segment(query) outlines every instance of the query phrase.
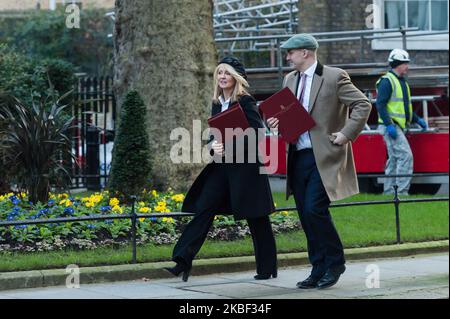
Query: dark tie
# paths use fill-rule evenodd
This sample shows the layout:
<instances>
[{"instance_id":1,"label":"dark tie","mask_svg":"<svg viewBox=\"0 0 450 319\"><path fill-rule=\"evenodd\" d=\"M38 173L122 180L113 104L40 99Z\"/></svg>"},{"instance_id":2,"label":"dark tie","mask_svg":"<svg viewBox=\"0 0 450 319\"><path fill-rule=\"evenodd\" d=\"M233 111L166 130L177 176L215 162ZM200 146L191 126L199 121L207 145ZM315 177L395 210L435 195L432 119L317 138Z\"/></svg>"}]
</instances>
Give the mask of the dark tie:
<instances>
[{"instance_id":1,"label":"dark tie","mask_svg":"<svg viewBox=\"0 0 450 319\"><path fill-rule=\"evenodd\" d=\"M301 73L301 89L299 99L300 104L304 105L303 104L302 101L303 99L306 85L306 81L307 77L305 73Z\"/></svg>"}]
</instances>

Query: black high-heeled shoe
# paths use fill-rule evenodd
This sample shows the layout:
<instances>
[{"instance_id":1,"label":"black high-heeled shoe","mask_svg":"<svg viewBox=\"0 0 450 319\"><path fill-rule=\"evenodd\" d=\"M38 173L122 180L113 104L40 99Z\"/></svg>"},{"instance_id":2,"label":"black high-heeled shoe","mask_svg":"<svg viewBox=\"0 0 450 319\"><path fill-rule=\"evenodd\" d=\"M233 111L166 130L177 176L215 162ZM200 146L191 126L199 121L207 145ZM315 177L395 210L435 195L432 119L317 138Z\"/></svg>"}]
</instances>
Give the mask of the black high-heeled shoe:
<instances>
[{"instance_id":1,"label":"black high-heeled shoe","mask_svg":"<svg viewBox=\"0 0 450 319\"><path fill-rule=\"evenodd\" d=\"M183 273L182 277L182 281L187 282L190 274L191 267L186 266L179 263L177 263L177 265L173 267L163 267L163 269L167 271L176 277L177 277L182 273Z\"/></svg>"},{"instance_id":2,"label":"black high-heeled shoe","mask_svg":"<svg viewBox=\"0 0 450 319\"><path fill-rule=\"evenodd\" d=\"M273 273L265 274L258 274L254 276L254 279L257 280L266 280L272 278L270 277L275 278L277 278L277 271L276 269Z\"/></svg>"},{"instance_id":3,"label":"black high-heeled shoe","mask_svg":"<svg viewBox=\"0 0 450 319\"><path fill-rule=\"evenodd\" d=\"M182 279L185 282L187 282L190 274L191 269L190 267L188 268L183 272Z\"/></svg>"}]
</instances>

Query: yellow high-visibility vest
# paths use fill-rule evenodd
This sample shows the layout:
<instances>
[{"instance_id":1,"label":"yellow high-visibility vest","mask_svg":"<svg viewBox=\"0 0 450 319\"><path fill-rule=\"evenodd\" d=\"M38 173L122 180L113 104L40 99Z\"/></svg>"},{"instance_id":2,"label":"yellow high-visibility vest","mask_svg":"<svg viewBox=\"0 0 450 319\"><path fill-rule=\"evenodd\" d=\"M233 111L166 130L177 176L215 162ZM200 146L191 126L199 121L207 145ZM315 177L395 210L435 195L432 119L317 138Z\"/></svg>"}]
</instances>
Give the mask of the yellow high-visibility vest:
<instances>
[{"instance_id":1,"label":"yellow high-visibility vest","mask_svg":"<svg viewBox=\"0 0 450 319\"><path fill-rule=\"evenodd\" d=\"M407 120L406 118L402 86L399 80L395 75L390 72L388 72L376 82L377 89L378 91L378 85L382 78L386 78L390 81L392 88L392 92L391 97L387 104L387 110L389 117L395 122L403 129L411 123L413 115L413 109L411 99L411 95L410 88L407 82L405 82L407 88L409 104L408 106L409 110L409 117ZM385 124L379 115L378 124Z\"/></svg>"}]
</instances>

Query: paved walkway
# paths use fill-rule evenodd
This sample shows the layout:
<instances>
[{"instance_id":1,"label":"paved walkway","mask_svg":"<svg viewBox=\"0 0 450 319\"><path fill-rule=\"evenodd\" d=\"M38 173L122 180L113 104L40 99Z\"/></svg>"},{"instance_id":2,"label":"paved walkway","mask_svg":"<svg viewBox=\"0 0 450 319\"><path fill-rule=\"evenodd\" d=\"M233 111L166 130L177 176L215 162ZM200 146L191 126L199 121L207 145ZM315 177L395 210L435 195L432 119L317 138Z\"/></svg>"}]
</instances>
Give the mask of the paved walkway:
<instances>
[{"instance_id":1,"label":"paved walkway","mask_svg":"<svg viewBox=\"0 0 450 319\"><path fill-rule=\"evenodd\" d=\"M205 276L192 276L187 283L182 282L179 278L110 283L104 284L80 284L80 288L70 289L63 287L55 287L7 291L0 291L0 299L32 299L36 298L47 299L55 299L138 298L187 299L225 299L242 298L265 299L370 298L418 298L422 299L449 298L449 258L448 254L422 255L404 258L379 259L359 261L351 261L347 263L347 269L336 286L323 290L302 290L295 288L295 283L307 277L310 271L310 267L292 267L280 269L278 278L264 281L253 281L254 272L225 273Z\"/></svg>"}]
</instances>

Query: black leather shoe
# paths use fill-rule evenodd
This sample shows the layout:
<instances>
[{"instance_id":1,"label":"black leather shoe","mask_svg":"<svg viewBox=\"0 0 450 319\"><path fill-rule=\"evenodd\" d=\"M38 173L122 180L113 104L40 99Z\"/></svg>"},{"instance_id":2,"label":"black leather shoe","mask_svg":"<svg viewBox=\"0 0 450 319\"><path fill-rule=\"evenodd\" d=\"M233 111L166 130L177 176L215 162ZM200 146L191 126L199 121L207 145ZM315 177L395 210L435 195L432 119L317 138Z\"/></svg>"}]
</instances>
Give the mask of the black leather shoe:
<instances>
[{"instance_id":1,"label":"black leather shoe","mask_svg":"<svg viewBox=\"0 0 450 319\"><path fill-rule=\"evenodd\" d=\"M317 288L317 284L320 278L312 277L311 274L308 278L302 281L298 282L296 286L300 289L310 289Z\"/></svg>"},{"instance_id":2,"label":"black leather shoe","mask_svg":"<svg viewBox=\"0 0 450 319\"><path fill-rule=\"evenodd\" d=\"M173 275L177 277L182 273L183 273L182 277L182 281L187 282L190 274L191 267L178 263L177 264L177 265L173 267L163 267L163 269L167 271Z\"/></svg>"},{"instance_id":3,"label":"black leather shoe","mask_svg":"<svg viewBox=\"0 0 450 319\"><path fill-rule=\"evenodd\" d=\"M337 266L329 269L322 278L318 281L317 286L318 289L323 289L328 288L336 284L338 281L340 277L345 271L346 268L345 265L340 265L342 266Z\"/></svg>"},{"instance_id":4,"label":"black leather shoe","mask_svg":"<svg viewBox=\"0 0 450 319\"><path fill-rule=\"evenodd\" d=\"M276 269L273 273L269 274L258 274L254 276L254 279L257 280L266 280L272 278L270 277L275 278L277 278L277 271Z\"/></svg>"}]
</instances>

